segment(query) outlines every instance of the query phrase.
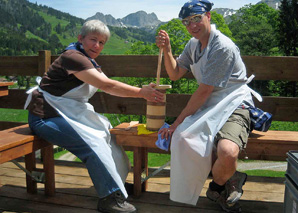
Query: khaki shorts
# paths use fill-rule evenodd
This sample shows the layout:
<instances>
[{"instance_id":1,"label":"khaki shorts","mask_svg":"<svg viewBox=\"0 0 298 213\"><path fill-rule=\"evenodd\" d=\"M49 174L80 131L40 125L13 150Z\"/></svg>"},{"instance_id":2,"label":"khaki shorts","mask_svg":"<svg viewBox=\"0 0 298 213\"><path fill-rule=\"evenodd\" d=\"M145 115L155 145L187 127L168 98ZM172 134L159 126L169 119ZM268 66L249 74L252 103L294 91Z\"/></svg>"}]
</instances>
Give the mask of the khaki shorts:
<instances>
[{"instance_id":1,"label":"khaki shorts","mask_svg":"<svg viewBox=\"0 0 298 213\"><path fill-rule=\"evenodd\" d=\"M218 141L221 139L227 139L234 142L235 143L239 146L240 150L242 150L246 147L250 130L250 118L249 111L246 109L236 109L228 119L227 121L221 129L217 134L214 141L216 146L217 146Z\"/></svg>"}]
</instances>

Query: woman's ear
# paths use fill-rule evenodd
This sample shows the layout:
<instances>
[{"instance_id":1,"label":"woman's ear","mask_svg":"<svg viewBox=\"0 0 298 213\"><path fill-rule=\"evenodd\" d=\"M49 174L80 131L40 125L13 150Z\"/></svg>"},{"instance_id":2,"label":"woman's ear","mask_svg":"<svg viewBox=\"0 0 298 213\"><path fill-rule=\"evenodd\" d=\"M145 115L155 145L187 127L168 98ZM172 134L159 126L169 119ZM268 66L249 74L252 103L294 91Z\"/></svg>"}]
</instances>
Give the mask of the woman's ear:
<instances>
[{"instance_id":1,"label":"woman's ear","mask_svg":"<svg viewBox=\"0 0 298 213\"><path fill-rule=\"evenodd\" d=\"M78 35L78 40L81 44L82 43L82 39L83 39L82 35Z\"/></svg>"}]
</instances>

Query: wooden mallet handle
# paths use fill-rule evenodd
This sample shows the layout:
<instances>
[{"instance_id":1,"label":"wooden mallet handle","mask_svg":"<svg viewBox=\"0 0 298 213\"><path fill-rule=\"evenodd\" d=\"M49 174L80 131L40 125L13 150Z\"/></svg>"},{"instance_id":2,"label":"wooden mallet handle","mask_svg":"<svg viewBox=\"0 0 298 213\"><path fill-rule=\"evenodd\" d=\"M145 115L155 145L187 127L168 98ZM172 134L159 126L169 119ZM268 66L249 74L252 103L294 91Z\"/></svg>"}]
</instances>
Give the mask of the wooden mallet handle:
<instances>
[{"instance_id":1,"label":"wooden mallet handle","mask_svg":"<svg viewBox=\"0 0 298 213\"><path fill-rule=\"evenodd\" d=\"M156 85L159 86L160 84L160 80L161 66L162 59L163 49L161 48L160 47L158 61L157 74L157 78Z\"/></svg>"}]
</instances>

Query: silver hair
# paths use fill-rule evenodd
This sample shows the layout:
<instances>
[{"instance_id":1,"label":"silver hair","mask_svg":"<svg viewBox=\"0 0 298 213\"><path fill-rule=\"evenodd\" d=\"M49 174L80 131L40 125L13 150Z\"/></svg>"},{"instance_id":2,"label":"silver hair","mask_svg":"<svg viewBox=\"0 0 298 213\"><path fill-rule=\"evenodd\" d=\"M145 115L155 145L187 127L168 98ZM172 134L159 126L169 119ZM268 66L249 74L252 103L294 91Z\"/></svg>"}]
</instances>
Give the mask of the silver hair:
<instances>
[{"instance_id":1,"label":"silver hair","mask_svg":"<svg viewBox=\"0 0 298 213\"><path fill-rule=\"evenodd\" d=\"M110 37L110 31L108 27L102 22L99 20L89 20L84 23L81 29L80 34L83 38L84 37L90 33L91 33L95 32L100 34L106 36L106 41L108 41Z\"/></svg>"}]
</instances>

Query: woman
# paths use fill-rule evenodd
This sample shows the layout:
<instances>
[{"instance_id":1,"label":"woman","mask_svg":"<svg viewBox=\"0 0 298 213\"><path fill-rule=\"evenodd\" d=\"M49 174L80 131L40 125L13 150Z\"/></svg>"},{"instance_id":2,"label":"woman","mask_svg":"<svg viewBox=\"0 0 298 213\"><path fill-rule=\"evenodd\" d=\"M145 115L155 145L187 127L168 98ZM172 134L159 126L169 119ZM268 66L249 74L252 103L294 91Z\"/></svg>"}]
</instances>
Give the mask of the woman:
<instances>
[{"instance_id":1,"label":"woman","mask_svg":"<svg viewBox=\"0 0 298 213\"><path fill-rule=\"evenodd\" d=\"M109 94L124 97L128 97L143 98L150 101L159 102L163 100L163 94L153 89L154 83L149 87L140 89L108 78L106 77L94 59L99 56L110 36L110 32L106 25L97 20L92 20L85 22L78 37L78 42L70 45L51 65L48 72L44 75L38 87L28 92L29 96L25 107L29 109L29 125L33 132L40 137L58 146L63 147L73 153L85 163L99 197L98 210L104 212L136 212L135 207L125 201L128 196L123 183L125 182L129 169L128 159L123 149L116 145L109 132L111 125L107 118L94 112L93 106L88 103L88 99L99 89Z\"/></svg>"}]
</instances>

